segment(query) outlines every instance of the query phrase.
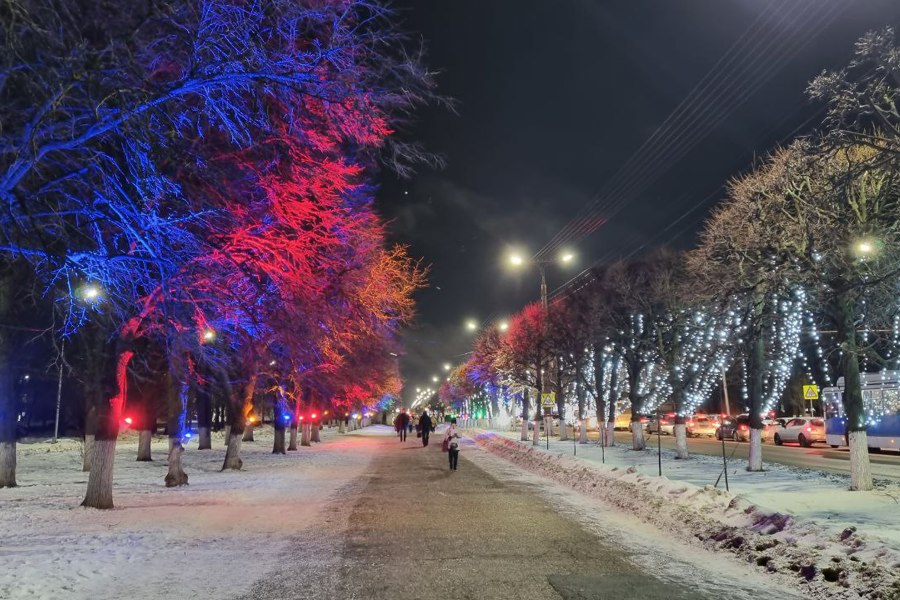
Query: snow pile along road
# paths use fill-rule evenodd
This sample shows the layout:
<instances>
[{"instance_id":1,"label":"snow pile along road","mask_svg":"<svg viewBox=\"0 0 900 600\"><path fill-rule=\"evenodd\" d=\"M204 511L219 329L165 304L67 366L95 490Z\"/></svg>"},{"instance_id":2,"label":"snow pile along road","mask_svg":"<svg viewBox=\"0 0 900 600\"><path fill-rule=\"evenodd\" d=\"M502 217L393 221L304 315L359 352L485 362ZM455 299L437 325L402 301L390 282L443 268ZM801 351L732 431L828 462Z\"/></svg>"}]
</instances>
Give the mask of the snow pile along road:
<instances>
[{"instance_id":1,"label":"snow pile along road","mask_svg":"<svg viewBox=\"0 0 900 600\"><path fill-rule=\"evenodd\" d=\"M711 550L726 551L769 573L784 575L795 583L807 597L886 600L900 600L900 554L879 540L868 539L851 527L835 532L811 522L795 519L789 515L765 510L734 495L708 485L704 487L639 473L633 468L609 467L538 449L490 432L480 432L474 438L480 446L528 470L553 479L639 517L665 531L670 531L686 539L694 538Z\"/></svg>"}]
</instances>

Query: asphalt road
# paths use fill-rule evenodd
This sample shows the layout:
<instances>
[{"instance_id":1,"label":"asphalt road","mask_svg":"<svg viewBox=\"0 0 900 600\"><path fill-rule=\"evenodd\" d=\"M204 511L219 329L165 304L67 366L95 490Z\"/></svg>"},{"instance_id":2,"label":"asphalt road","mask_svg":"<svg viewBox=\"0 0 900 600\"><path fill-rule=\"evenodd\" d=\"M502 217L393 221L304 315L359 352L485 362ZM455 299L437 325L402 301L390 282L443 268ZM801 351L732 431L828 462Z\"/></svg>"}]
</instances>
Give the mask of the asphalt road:
<instances>
[{"instance_id":1,"label":"asphalt road","mask_svg":"<svg viewBox=\"0 0 900 600\"><path fill-rule=\"evenodd\" d=\"M297 537L297 551L285 555L283 571L266 575L244 598L263 599L335 598L377 600L409 600L425 598L458 599L600 600L657 599L685 600L709 597L694 589L687 589L648 574L628 559L629 550L613 546L552 506L530 486L497 479L468 460L463 447L458 471L450 472L437 435L432 445L424 449L415 437L402 444L393 436L373 439L367 450L374 453L368 475L339 493L320 530L304 532Z\"/></svg>"},{"instance_id":2,"label":"asphalt road","mask_svg":"<svg viewBox=\"0 0 900 600\"><path fill-rule=\"evenodd\" d=\"M796 444L787 444L780 446L768 443L763 445L763 460L786 465L822 470L842 474L849 474L849 454L847 448L833 449L828 446L818 444L806 449ZM870 454L873 474L876 478L900 480L900 453ZM688 452L711 455L722 455L721 442L711 438L688 438ZM730 457L733 450L734 457L748 459L749 443L726 442L726 451ZM616 432L615 437L617 443L629 444L632 436L627 432ZM675 441L673 436L661 435L662 448L674 449ZM652 447L656 446L657 436L648 434L648 444Z\"/></svg>"}]
</instances>

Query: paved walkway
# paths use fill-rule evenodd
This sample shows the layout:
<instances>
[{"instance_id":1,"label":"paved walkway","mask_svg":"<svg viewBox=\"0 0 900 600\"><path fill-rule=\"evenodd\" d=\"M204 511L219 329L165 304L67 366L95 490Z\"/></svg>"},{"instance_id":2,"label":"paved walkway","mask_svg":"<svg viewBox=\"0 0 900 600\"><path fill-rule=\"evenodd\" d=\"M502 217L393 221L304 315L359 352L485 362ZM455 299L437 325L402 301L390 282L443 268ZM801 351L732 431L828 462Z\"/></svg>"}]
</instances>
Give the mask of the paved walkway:
<instances>
[{"instance_id":1,"label":"paved walkway","mask_svg":"<svg viewBox=\"0 0 900 600\"><path fill-rule=\"evenodd\" d=\"M458 471L449 471L446 454L441 453L439 432L426 449L412 436L405 444L391 436L372 440L373 460L370 474L345 490L332 512L336 517L331 534L310 532L310 540L322 540L322 535L335 535L343 540L339 548L319 548L311 561L300 557L307 552L285 558L285 573L268 576L247 598L356 598L370 600L408 600L430 597L449 599L656 599L702 598L698 591L673 588L645 573L626 559L625 550L609 546L571 519L556 512L551 505L523 485L499 481L466 459L467 448L463 447Z\"/></svg>"}]
</instances>

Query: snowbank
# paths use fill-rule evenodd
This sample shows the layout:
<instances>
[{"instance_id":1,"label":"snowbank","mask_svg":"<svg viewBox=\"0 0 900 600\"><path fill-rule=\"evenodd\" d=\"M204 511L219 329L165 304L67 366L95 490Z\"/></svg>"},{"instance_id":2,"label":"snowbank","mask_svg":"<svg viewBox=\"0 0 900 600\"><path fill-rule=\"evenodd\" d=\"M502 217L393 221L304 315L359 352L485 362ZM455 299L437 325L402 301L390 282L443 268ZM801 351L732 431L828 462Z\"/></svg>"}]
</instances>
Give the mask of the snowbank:
<instances>
[{"instance_id":1,"label":"snowbank","mask_svg":"<svg viewBox=\"0 0 900 600\"><path fill-rule=\"evenodd\" d=\"M474 436L478 444L513 463L597 498L619 509L633 514L665 531L670 531L684 538L694 538L708 548L717 551L727 551L766 572L788 574L808 598L863 598L880 600L900 598L900 553L886 542L860 533L853 527L837 529L762 507L724 490L642 473L634 466L607 466L525 444L496 433L480 432ZM892 527L896 528L900 519L894 519Z\"/></svg>"}]
</instances>

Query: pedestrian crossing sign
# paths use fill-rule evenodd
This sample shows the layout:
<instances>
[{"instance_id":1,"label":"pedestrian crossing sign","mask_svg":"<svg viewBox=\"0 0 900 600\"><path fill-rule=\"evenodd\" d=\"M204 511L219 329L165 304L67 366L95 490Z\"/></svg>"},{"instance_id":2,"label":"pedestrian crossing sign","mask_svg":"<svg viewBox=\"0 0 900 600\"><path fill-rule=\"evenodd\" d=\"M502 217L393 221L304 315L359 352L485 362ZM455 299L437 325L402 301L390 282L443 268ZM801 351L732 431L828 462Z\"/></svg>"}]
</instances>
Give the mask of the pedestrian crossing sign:
<instances>
[{"instance_id":1,"label":"pedestrian crossing sign","mask_svg":"<svg viewBox=\"0 0 900 600\"><path fill-rule=\"evenodd\" d=\"M555 404L555 395L554 391L549 393L541 393L542 406L548 408L552 408Z\"/></svg>"},{"instance_id":2,"label":"pedestrian crossing sign","mask_svg":"<svg viewBox=\"0 0 900 600\"><path fill-rule=\"evenodd\" d=\"M819 389L817 385L804 385L803 390L804 400L819 400Z\"/></svg>"}]
</instances>

